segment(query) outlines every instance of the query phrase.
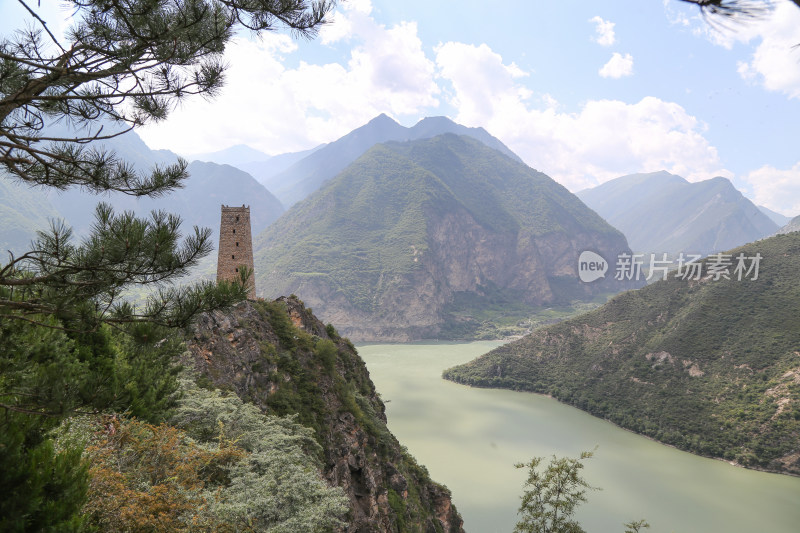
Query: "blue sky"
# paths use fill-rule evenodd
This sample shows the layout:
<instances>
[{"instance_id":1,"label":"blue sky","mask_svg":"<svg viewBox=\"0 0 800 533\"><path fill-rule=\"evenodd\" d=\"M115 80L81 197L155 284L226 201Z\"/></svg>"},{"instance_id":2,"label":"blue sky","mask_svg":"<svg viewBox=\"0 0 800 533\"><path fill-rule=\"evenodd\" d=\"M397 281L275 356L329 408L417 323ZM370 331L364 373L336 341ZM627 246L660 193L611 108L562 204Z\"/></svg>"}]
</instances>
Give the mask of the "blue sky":
<instances>
[{"instance_id":1,"label":"blue sky","mask_svg":"<svg viewBox=\"0 0 800 533\"><path fill-rule=\"evenodd\" d=\"M499 11L495 2L464 0L351 0L340 2L332 21L314 41L297 41L277 31L257 40L242 35L228 51L228 85L215 101L195 100L176 110L168 121L139 131L150 147L192 153L216 150L242 143L274 155L303 149L334 140L383 112L407 126L429 115L445 115L467 126L484 126L532 165L575 191L624 174L665 169L694 181L724 175L756 202L791 216L800 213L800 47L800 10L786 0L776 0L774 11L760 22L714 31L693 6L674 0L608 0L601 2L506 0ZM7 0L1 0L0 16L5 15Z\"/></svg>"}]
</instances>

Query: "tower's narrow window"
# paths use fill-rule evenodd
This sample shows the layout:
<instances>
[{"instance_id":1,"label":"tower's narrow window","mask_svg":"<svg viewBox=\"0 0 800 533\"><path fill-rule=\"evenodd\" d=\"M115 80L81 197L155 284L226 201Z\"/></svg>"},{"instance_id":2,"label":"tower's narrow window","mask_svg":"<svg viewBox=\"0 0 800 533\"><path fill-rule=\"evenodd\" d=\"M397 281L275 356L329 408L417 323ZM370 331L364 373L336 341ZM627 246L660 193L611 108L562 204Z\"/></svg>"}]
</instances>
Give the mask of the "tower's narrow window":
<instances>
[{"instance_id":1,"label":"tower's narrow window","mask_svg":"<svg viewBox=\"0 0 800 533\"><path fill-rule=\"evenodd\" d=\"M234 230L233 228L233 234L237 233L236 232L235 228Z\"/></svg>"},{"instance_id":2,"label":"tower's narrow window","mask_svg":"<svg viewBox=\"0 0 800 533\"><path fill-rule=\"evenodd\" d=\"M238 215L235 217L235 221L238 222L240 218Z\"/></svg>"},{"instance_id":3,"label":"tower's narrow window","mask_svg":"<svg viewBox=\"0 0 800 533\"><path fill-rule=\"evenodd\" d=\"M235 244L237 248L239 245L239 243L237 242Z\"/></svg>"},{"instance_id":4,"label":"tower's narrow window","mask_svg":"<svg viewBox=\"0 0 800 533\"><path fill-rule=\"evenodd\" d=\"M238 272L238 268L235 268L235 272L239 273Z\"/></svg>"},{"instance_id":5,"label":"tower's narrow window","mask_svg":"<svg viewBox=\"0 0 800 533\"><path fill-rule=\"evenodd\" d=\"M235 259L235 255L232 255L232 259Z\"/></svg>"}]
</instances>

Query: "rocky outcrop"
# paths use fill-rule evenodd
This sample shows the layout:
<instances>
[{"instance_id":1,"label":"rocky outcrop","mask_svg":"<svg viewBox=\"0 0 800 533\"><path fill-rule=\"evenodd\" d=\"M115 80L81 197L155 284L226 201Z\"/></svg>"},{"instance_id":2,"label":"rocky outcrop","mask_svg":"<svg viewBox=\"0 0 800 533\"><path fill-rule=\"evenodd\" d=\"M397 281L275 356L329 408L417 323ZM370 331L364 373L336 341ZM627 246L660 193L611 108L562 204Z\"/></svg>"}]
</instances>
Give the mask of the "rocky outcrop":
<instances>
[{"instance_id":1,"label":"rocky outcrop","mask_svg":"<svg viewBox=\"0 0 800 533\"><path fill-rule=\"evenodd\" d=\"M324 451L324 477L333 485L342 487L350 499L351 509L346 533L420 531L427 532L463 532L461 518L452 503L449 490L431 480L425 468L406 452L386 427L385 408L370 378L364 363L348 340L340 337L331 326L326 327L297 298L282 298L274 302L260 301L244 302L228 312L212 312L200 316L187 343L195 366L204 380L215 387L234 392L243 399L254 403L266 412L280 415L295 414L301 423L313 428Z\"/></svg>"}]
</instances>

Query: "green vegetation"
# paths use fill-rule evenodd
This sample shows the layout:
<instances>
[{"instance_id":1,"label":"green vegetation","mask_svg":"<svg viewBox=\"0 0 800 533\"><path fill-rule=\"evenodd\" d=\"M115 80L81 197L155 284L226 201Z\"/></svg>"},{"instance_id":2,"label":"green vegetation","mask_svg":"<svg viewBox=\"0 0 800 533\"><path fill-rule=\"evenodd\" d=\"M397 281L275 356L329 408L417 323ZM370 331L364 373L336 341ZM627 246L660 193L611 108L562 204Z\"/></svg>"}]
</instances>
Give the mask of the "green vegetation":
<instances>
[{"instance_id":1,"label":"green vegetation","mask_svg":"<svg viewBox=\"0 0 800 533\"><path fill-rule=\"evenodd\" d=\"M452 303L445 308L447 318L438 335L438 339L453 340L487 340L512 337L525 335L538 328L564 320L599 307L610 298L611 294L599 294L589 301L575 300L566 304L546 306L533 306L525 304L508 291L491 290L481 293L456 292Z\"/></svg>"},{"instance_id":2,"label":"green vegetation","mask_svg":"<svg viewBox=\"0 0 800 533\"><path fill-rule=\"evenodd\" d=\"M341 520L347 510L347 501L340 488L330 488L320 475L319 445L314 441L312 431L296 422L295 418L264 415L254 405L243 402L234 395L198 388L187 372L180 381L179 400L171 411L170 424L153 425L133 418L112 416L83 416L69 419L56 432L58 446L84 447L84 469L88 467L89 482L80 517L82 530L118 532L135 531L150 532L207 531L219 532L276 530L299 533L328 531L343 524ZM77 485L73 490L86 492L86 486Z\"/></svg>"},{"instance_id":3,"label":"green vegetation","mask_svg":"<svg viewBox=\"0 0 800 533\"><path fill-rule=\"evenodd\" d=\"M508 388L547 394L634 431L698 454L734 461L746 466L782 472L799 473L800 411L800 287L800 233L781 235L733 250L732 254L762 255L758 280L685 281L672 278L616 297L599 309L542 329L522 339L499 348L471 362L445 371L444 378L476 386Z\"/></svg>"},{"instance_id":4,"label":"green vegetation","mask_svg":"<svg viewBox=\"0 0 800 533\"><path fill-rule=\"evenodd\" d=\"M530 462L515 464L517 468L528 470L528 477L524 484L525 488L518 513L521 517L514 530L515 533L585 533L585 529L573 518L578 505L587 501L586 494L587 490L600 490L591 486L581 475L580 471L584 468L583 461L592 457L594 452L582 452L578 459L553 457L545 469L539 470L544 457L534 457ZM625 533L637 533L642 529L650 528L645 519L624 524L626 528Z\"/></svg>"},{"instance_id":5,"label":"green vegetation","mask_svg":"<svg viewBox=\"0 0 800 533\"><path fill-rule=\"evenodd\" d=\"M172 395L177 387L174 359L182 349L177 339L164 330L147 324L127 328L126 332L115 332L106 326L93 333L64 331L62 324L51 317L40 317L43 325L14 321L0 321L0 405L4 412L0 420L0 490L0 529L7 531L48 530L75 531L84 523L80 512L86 501L89 484L88 465L82 460L83 446L80 442L55 446L49 434L61 421L78 412L126 412L145 421L158 422L164 420Z\"/></svg>"}]
</instances>

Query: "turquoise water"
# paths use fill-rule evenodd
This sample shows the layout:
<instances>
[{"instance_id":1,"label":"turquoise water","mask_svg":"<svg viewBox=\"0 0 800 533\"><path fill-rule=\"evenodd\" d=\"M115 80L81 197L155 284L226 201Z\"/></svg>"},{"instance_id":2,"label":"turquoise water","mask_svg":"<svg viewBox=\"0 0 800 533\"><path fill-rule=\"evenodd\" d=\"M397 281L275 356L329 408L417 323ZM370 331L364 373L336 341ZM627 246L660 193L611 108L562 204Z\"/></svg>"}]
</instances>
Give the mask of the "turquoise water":
<instances>
[{"instance_id":1,"label":"turquoise water","mask_svg":"<svg viewBox=\"0 0 800 533\"><path fill-rule=\"evenodd\" d=\"M652 525L648 532L718 533L800 533L800 478L758 472L735 467L723 462L699 457L656 443L546 397L510 391L472 388L441 380L442 369L470 360L496 346L499 342L477 342L468 344L426 343L357 346L387 407L389 428L419 461L426 466L435 480L450 487L455 503L464 518L466 531L473 533L512 532L526 472L512 466L536 456L576 456L582 451L597 448L583 472L589 483L603 489L588 494L589 502L582 505L577 515L587 532L624 532L623 523L643 518Z\"/></svg>"}]
</instances>

